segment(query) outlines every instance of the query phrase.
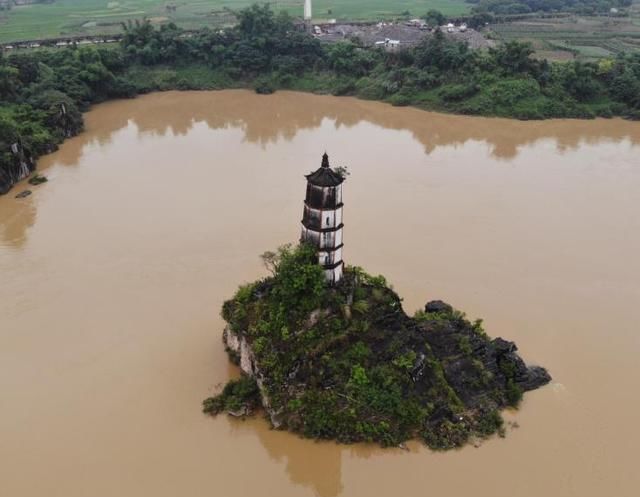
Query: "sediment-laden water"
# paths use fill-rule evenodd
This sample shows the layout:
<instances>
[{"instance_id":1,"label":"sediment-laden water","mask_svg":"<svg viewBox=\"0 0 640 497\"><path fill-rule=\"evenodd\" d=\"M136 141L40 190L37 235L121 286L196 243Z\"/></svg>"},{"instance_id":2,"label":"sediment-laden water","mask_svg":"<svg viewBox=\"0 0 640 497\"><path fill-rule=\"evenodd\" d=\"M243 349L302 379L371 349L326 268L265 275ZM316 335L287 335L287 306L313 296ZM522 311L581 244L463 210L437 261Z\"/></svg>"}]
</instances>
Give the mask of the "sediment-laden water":
<instances>
[{"instance_id":1,"label":"sediment-laden water","mask_svg":"<svg viewBox=\"0 0 640 497\"><path fill-rule=\"evenodd\" d=\"M40 161L39 168L51 181L35 188L22 183L0 200L0 494L7 497L321 496L497 496L622 497L638 495L637 434L640 340L640 124L616 120L528 122L440 115L357 100L281 92L267 97L241 91L158 94L100 105L87 114L87 131ZM508 435L457 451L437 454L413 442L408 450L318 443L269 429L265 421L204 417L199 403L237 371L229 365L221 343L220 305L241 284L263 275L258 254L298 238L305 184L303 174L317 168L326 149L335 165L347 165L351 174L345 186L345 261L386 275L412 312L432 298L444 299L474 318L483 317L488 334L516 341L525 360L547 366L555 383L526 396L520 412L507 413ZM13 198L26 187L34 191L28 198Z\"/></svg>"}]
</instances>

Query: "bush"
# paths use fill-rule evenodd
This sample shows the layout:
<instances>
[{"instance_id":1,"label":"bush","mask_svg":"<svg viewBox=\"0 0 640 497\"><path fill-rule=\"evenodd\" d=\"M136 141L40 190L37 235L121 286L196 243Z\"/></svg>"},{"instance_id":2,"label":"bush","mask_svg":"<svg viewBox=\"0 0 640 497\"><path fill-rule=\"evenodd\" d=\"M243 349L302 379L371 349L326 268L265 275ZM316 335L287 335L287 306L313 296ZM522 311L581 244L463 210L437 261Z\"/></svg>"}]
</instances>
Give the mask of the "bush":
<instances>
[{"instance_id":1,"label":"bush","mask_svg":"<svg viewBox=\"0 0 640 497\"><path fill-rule=\"evenodd\" d=\"M263 94L265 95L274 93L275 89L274 85L269 79L265 78L260 78L255 81L254 86L255 92L259 94Z\"/></svg>"},{"instance_id":2,"label":"bush","mask_svg":"<svg viewBox=\"0 0 640 497\"><path fill-rule=\"evenodd\" d=\"M481 415L478 419L476 426L476 429L479 434L483 436L488 436L503 430L503 426L504 422L500 414L497 410L491 410L481 414Z\"/></svg>"},{"instance_id":3,"label":"bush","mask_svg":"<svg viewBox=\"0 0 640 497\"><path fill-rule=\"evenodd\" d=\"M458 84L445 86L439 91L439 95L443 100L451 102L466 99L476 94L480 89L478 85L471 83L473 84Z\"/></svg>"},{"instance_id":4,"label":"bush","mask_svg":"<svg viewBox=\"0 0 640 497\"><path fill-rule=\"evenodd\" d=\"M354 80L341 78L336 80L332 87L331 92L332 95L337 96L349 95L353 94L356 90L356 86Z\"/></svg>"},{"instance_id":5,"label":"bush","mask_svg":"<svg viewBox=\"0 0 640 497\"><path fill-rule=\"evenodd\" d=\"M517 407L522 399L523 395L522 389L513 381L515 380L510 379L507 384L506 396L508 403L512 406Z\"/></svg>"},{"instance_id":6,"label":"bush","mask_svg":"<svg viewBox=\"0 0 640 497\"><path fill-rule=\"evenodd\" d=\"M249 414L261 404L259 389L255 380L249 376L243 375L239 379L228 382L221 393L213 397L208 398L203 401L203 412L209 414L215 415L225 411L235 414Z\"/></svg>"},{"instance_id":7,"label":"bush","mask_svg":"<svg viewBox=\"0 0 640 497\"><path fill-rule=\"evenodd\" d=\"M368 77L363 77L358 80L356 84L356 89L357 95L361 98L371 100L382 100L385 96L385 90L381 82L375 79Z\"/></svg>"},{"instance_id":8,"label":"bush","mask_svg":"<svg viewBox=\"0 0 640 497\"><path fill-rule=\"evenodd\" d=\"M522 103L523 100L527 100L540 95L540 87L538 82L530 77L525 79L514 79L501 81L496 83L486 90L486 92L495 104L497 106L515 106Z\"/></svg>"}]
</instances>

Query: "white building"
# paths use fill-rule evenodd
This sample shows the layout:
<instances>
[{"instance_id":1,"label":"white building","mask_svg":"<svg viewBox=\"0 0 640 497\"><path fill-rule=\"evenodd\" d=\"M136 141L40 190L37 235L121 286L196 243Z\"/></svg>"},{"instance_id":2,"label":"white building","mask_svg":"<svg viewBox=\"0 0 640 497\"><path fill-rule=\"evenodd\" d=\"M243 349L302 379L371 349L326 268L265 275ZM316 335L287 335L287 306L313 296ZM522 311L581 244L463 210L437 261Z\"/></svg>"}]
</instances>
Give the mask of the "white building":
<instances>
[{"instance_id":1,"label":"white building","mask_svg":"<svg viewBox=\"0 0 640 497\"><path fill-rule=\"evenodd\" d=\"M344 265L342 257L343 243L343 216L342 185L344 178L330 167L328 156L325 152L322 159L321 167L307 176L307 185L302 224L301 241L314 245L318 250L318 262L323 267L327 281L331 284L338 283L342 278Z\"/></svg>"}]
</instances>

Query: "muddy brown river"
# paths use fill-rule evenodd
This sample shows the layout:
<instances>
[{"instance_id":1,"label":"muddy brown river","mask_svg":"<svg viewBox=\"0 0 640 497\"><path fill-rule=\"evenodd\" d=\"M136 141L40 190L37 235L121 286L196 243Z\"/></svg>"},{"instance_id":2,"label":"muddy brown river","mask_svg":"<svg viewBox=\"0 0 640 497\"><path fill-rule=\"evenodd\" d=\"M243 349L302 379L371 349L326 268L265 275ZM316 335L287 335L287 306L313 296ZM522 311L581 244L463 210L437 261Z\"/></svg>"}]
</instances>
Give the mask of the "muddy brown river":
<instances>
[{"instance_id":1,"label":"muddy brown river","mask_svg":"<svg viewBox=\"0 0 640 497\"><path fill-rule=\"evenodd\" d=\"M40 170L51 180L22 200L13 197L29 185L21 184L0 200L0 494L4 497L395 496L634 497L640 494L638 417L640 409L640 124L616 120L523 122L442 115L358 100L282 92L266 97L243 91L155 94L96 106L86 117L86 131L40 161ZM318 167L326 149L334 165L346 165L351 173L345 185L345 261L387 276L411 313L432 298L444 299L474 318L484 318L487 333L516 341L525 360L546 366L554 377L552 384L526 395L520 411L506 413L508 435L448 453L435 453L414 442L407 450L319 443L270 429L263 419L242 421L201 415L201 401L237 372L228 362L221 342L220 304L241 284L266 274L257 255L298 238L305 187L304 174Z\"/></svg>"}]
</instances>

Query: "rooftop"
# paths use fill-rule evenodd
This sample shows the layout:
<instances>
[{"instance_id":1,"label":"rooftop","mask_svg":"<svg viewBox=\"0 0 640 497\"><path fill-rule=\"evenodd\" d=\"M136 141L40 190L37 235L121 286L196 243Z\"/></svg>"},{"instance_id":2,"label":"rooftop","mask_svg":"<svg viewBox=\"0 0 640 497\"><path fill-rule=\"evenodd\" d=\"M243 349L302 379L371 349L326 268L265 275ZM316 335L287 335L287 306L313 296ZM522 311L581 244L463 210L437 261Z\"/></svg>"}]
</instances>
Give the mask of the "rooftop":
<instances>
[{"instance_id":1,"label":"rooftop","mask_svg":"<svg viewBox=\"0 0 640 497\"><path fill-rule=\"evenodd\" d=\"M325 151L323 155L322 160L321 167L315 171L306 176L308 182L316 186L331 187L340 185L344 180L344 178L330 167L328 156Z\"/></svg>"}]
</instances>

